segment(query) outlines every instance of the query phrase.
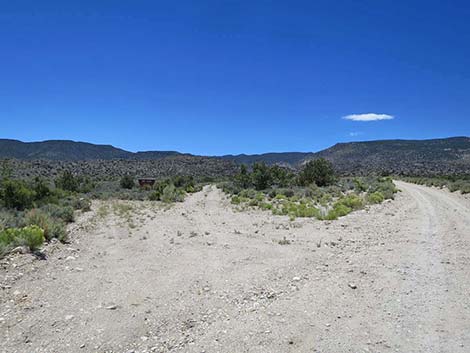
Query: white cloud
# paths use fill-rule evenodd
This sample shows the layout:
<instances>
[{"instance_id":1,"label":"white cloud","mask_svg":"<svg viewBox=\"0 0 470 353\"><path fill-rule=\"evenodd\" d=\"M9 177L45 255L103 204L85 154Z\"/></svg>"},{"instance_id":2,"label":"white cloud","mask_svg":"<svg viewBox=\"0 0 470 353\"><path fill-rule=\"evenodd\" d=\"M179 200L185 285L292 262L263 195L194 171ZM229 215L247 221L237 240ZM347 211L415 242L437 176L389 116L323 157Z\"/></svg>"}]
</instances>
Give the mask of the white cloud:
<instances>
[{"instance_id":1,"label":"white cloud","mask_svg":"<svg viewBox=\"0 0 470 353\"><path fill-rule=\"evenodd\" d=\"M363 132L350 132L349 135L351 137L356 137L363 134L361 133Z\"/></svg>"},{"instance_id":2,"label":"white cloud","mask_svg":"<svg viewBox=\"0 0 470 353\"><path fill-rule=\"evenodd\" d=\"M373 121L386 120L390 120L394 119L394 116L385 114L368 113L366 114L353 114L345 116L343 116L343 119L347 120L358 121L366 121L364 122Z\"/></svg>"}]
</instances>

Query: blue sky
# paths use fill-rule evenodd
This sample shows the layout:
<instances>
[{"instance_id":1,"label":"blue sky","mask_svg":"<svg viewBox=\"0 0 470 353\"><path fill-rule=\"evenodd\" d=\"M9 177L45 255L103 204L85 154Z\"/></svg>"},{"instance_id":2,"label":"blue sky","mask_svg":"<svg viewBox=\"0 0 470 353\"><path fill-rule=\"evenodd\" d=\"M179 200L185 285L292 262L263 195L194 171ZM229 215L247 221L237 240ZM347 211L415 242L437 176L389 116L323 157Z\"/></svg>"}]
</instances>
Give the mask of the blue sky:
<instances>
[{"instance_id":1,"label":"blue sky","mask_svg":"<svg viewBox=\"0 0 470 353\"><path fill-rule=\"evenodd\" d=\"M223 0L73 1L12 1L0 0L0 137L25 140L68 139L110 144L130 150L175 150L200 154L255 153L274 151L315 151L343 141L400 138L431 138L470 134L470 3L466 1L362 1L276 1L262 0L240 1Z\"/></svg>"}]
</instances>

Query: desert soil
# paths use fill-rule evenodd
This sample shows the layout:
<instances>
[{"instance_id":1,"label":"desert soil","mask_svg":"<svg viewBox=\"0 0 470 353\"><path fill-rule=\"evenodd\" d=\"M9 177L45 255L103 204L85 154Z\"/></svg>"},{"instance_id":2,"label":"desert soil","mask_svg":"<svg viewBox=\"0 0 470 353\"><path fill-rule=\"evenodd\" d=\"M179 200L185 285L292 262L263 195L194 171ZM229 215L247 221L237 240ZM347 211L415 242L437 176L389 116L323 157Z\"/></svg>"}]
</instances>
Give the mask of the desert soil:
<instances>
[{"instance_id":1,"label":"desert soil","mask_svg":"<svg viewBox=\"0 0 470 353\"><path fill-rule=\"evenodd\" d=\"M150 202L122 202L94 203L92 211L82 215L72 227L70 244L51 244L46 247L47 260L39 260L31 255L13 255L0 261L0 352L17 353L42 352L231 352L470 352L470 199L447 191L397 182L401 191L394 200L353 213L337 221L325 222L309 219L290 220L261 211L237 212L220 191L212 185L169 208Z\"/></svg>"}]
</instances>

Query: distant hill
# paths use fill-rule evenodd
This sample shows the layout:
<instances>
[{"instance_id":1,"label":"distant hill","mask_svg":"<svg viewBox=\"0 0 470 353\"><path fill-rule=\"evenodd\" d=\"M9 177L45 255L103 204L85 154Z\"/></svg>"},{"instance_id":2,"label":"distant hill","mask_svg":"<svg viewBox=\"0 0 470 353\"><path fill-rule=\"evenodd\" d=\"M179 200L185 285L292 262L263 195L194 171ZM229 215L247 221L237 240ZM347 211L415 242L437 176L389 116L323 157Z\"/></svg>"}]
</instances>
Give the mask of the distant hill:
<instances>
[{"instance_id":1,"label":"distant hill","mask_svg":"<svg viewBox=\"0 0 470 353\"><path fill-rule=\"evenodd\" d=\"M175 151L150 151L133 153L110 145L99 145L90 143L65 140L51 140L39 142L22 142L17 140L5 139L0 139L0 158L13 158L23 160L51 160L64 161L93 160L133 159L137 159L141 160L167 158L165 157L183 155Z\"/></svg>"},{"instance_id":2,"label":"distant hill","mask_svg":"<svg viewBox=\"0 0 470 353\"><path fill-rule=\"evenodd\" d=\"M23 160L33 160L37 159L54 160L69 160L74 161L78 160L115 159L124 159L131 158L133 154L124 150L108 145L98 145L89 143L64 140L52 140L40 142L23 142L16 140L4 139L0 139L0 158L13 158Z\"/></svg>"},{"instance_id":3,"label":"distant hill","mask_svg":"<svg viewBox=\"0 0 470 353\"><path fill-rule=\"evenodd\" d=\"M220 157L238 163L251 164L255 162L264 162L268 164L278 164L299 167L310 159L325 158L331 161L339 172L343 174L423 174L441 174L470 173L470 137L453 137L449 138L424 140L384 140L360 142L339 143L329 148L315 153L301 152L270 153L255 155L229 155Z\"/></svg>"},{"instance_id":4,"label":"distant hill","mask_svg":"<svg viewBox=\"0 0 470 353\"><path fill-rule=\"evenodd\" d=\"M372 173L395 174L449 174L470 173L470 137L453 137L452 138L421 140L385 140L361 142L339 143L329 148L314 154L313 158L325 158L331 161L337 170L346 174L354 174L358 172L365 174Z\"/></svg>"},{"instance_id":5,"label":"distant hill","mask_svg":"<svg viewBox=\"0 0 470 353\"><path fill-rule=\"evenodd\" d=\"M302 166L308 160L322 157L332 161L336 169L343 174L402 174L406 175L417 174L451 174L470 173L470 137L453 137L452 138L421 140L384 140L360 142L339 143L327 149L317 152L298 152L270 153L254 155L227 155L219 157L210 157L210 161L212 165L217 161L239 164L251 164L255 162L264 162L271 165L276 164L297 168ZM179 157L184 157L183 161L195 160L199 166L207 161L209 157L196 156L175 151L151 151L134 153L108 145L97 145L89 143L60 140L27 143L15 140L0 139L0 159L9 158L21 160L82 161L105 160L156 160ZM220 165L228 166L228 163Z\"/></svg>"},{"instance_id":6,"label":"distant hill","mask_svg":"<svg viewBox=\"0 0 470 353\"><path fill-rule=\"evenodd\" d=\"M279 153L270 153L249 155L245 154L233 155L225 155L220 157L220 158L233 161L239 164L252 164L256 162L263 162L270 165L277 164L285 165L290 166L294 166L300 164L307 159L312 158L316 155L311 152L281 152Z\"/></svg>"}]
</instances>

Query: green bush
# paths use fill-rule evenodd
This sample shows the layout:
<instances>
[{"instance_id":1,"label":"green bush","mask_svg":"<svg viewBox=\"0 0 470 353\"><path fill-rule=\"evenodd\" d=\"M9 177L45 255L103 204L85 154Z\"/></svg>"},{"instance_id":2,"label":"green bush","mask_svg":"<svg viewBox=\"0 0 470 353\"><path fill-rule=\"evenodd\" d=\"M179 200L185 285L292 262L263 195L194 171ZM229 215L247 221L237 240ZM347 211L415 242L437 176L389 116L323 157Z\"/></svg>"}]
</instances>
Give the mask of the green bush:
<instances>
[{"instance_id":1,"label":"green bush","mask_svg":"<svg viewBox=\"0 0 470 353\"><path fill-rule=\"evenodd\" d=\"M131 189L135 186L134 179L133 177L129 175L126 175L121 178L120 183L121 188L126 189Z\"/></svg>"},{"instance_id":2,"label":"green bush","mask_svg":"<svg viewBox=\"0 0 470 353\"><path fill-rule=\"evenodd\" d=\"M379 204L383 202L384 201L384 197L382 193L378 191L377 191L367 195L367 199L368 203L375 204Z\"/></svg>"},{"instance_id":3,"label":"green bush","mask_svg":"<svg viewBox=\"0 0 470 353\"><path fill-rule=\"evenodd\" d=\"M331 185L335 180L335 173L332 164L327 160L323 158L319 158L308 162L299 174L298 180L300 185L306 186L314 183L318 186L324 186Z\"/></svg>"},{"instance_id":4,"label":"green bush","mask_svg":"<svg viewBox=\"0 0 470 353\"><path fill-rule=\"evenodd\" d=\"M35 196L36 200L41 200L47 198L52 195L52 191L48 184L44 179L37 177L36 177L33 184L33 189L35 193Z\"/></svg>"},{"instance_id":5,"label":"green bush","mask_svg":"<svg viewBox=\"0 0 470 353\"><path fill-rule=\"evenodd\" d=\"M70 206L61 206L53 204L48 204L48 205L41 207L41 210L47 213L50 217L54 218L59 219L66 223L69 223L74 221L74 209Z\"/></svg>"},{"instance_id":6,"label":"green bush","mask_svg":"<svg viewBox=\"0 0 470 353\"><path fill-rule=\"evenodd\" d=\"M74 198L71 203L72 207L77 210L82 210L83 212L87 212L91 210L91 207L92 203L90 199L86 197L80 197L78 198Z\"/></svg>"},{"instance_id":7,"label":"green bush","mask_svg":"<svg viewBox=\"0 0 470 353\"><path fill-rule=\"evenodd\" d=\"M371 185L369 189L369 193L372 193L377 191L381 193L383 195L384 199L394 199L394 195L397 191L396 187L391 178L379 178L372 182L371 181Z\"/></svg>"},{"instance_id":8,"label":"green bush","mask_svg":"<svg viewBox=\"0 0 470 353\"><path fill-rule=\"evenodd\" d=\"M4 255L10 250L18 246L26 246L32 251L38 249L43 243L45 239L44 236L44 231L40 228L36 226L28 226L21 228L12 228L6 229L0 232L0 255Z\"/></svg>"},{"instance_id":9,"label":"green bush","mask_svg":"<svg viewBox=\"0 0 470 353\"><path fill-rule=\"evenodd\" d=\"M339 203L336 203L333 208L328 213L324 219L327 220L334 220L346 215L353 211L352 210L352 209L343 204Z\"/></svg>"},{"instance_id":10,"label":"green bush","mask_svg":"<svg viewBox=\"0 0 470 353\"><path fill-rule=\"evenodd\" d=\"M241 202L241 200L239 196L236 195L231 198L231 203L235 205L239 205Z\"/></svg>"},{"instance_id":11,"label":"green bush","mask_svg":"<svg viewBox=\"0 0 470 353\"><path fill-rule=\"evenodd\" d=\"M164 203L178 202L182 202L184 199L184 193L181 189L177 189L173 184L168 184L163 190L161 196L161 201L166 202Z\"/></svg>"},{"instance_id":12,"label":"green bush","mask_svg":"<svg viewBox=\"0 0 470 353\"><path fill-rule=\"evenodd\" d=\"M273 206L273 205L267 202L261 202L260 204L259 202L259 207L264 210L272 210Z\"/></svg>"},{"instance_id":13,"label":"green bush","mask_svg":"<svg viewBox=\"0 0 470 353\"><path fill-rule=\"evenodd\" d=\"M256 190L264 190L268 188L271 184L272 179L269 167L264 163L260 162L262 163L256 163L253 165L252 178L253 184Z\"/></svg>"},{"instance_id":14,"label":"green bush","mask_svg":"<svg viewBox=\"0 0 470 353\"><path fill-rule=\"evenodd\" d=\"M80 182L79 178L74 176L70 171L66 170L56 179L55 183L56 187L60 188L67 191L74 192L79 192Z\"/></svg>"},{"instance_id":15,"label":"green bush","mask_svg":"<svg viewBox=\"0 0 470 353\"><path fill-rule=\"evenodd\" d=\"M339 199L336 203L338 205L343 205L353 210L361 209L364 205L363 199L354 194L349 194Z\"/></svg>"},{"instance_id":16,"label":"green bush","mask_svg":"<svg viewBox=\"0 0 470 353\"><path fill-rule=\"evenodd\" d=\"M34 201L36 197L36 193L27 186L24 182L16 180L11 180L7 179L2 182L1 197L3 199L3 203L6 208L21 210L32 207Z\"/></svg>"},{"instance_id":17,"label":"green bush","mask_svg":"<svg viewBox=\"0 0 470 353\"><path fill-rule=\"evenodd\" d=\"M60 220L55 220L48 214L42 210L38 209L34 209L26 213L24 220L25 225L30 226L37 226L43 230L45 239L49 241L54 238L56 238L61 241L66 241L66 230L65 223Z\"/></svg>"}]
</instances>

